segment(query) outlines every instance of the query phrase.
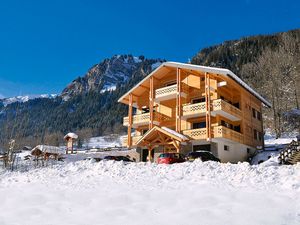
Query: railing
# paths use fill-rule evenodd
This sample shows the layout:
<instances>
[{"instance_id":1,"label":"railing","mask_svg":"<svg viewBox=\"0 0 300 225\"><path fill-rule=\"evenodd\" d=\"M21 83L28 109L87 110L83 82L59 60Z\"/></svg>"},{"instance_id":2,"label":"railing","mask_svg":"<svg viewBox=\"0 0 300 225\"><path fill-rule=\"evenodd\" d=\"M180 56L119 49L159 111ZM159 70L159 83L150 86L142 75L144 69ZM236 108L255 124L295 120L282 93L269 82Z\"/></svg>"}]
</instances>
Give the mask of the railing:
<instances>
[{"instance_id":1,"label":"railing","mask_svg":"<svg viewBox=\"0 0 300 225\"><path fill-rule=\"evenodd\" d=\"M216 126L218 127L214 127L214 138L218 138L219 137L229 139L233 141L240 142L238 143L243 143L243 135L240 133L236 131L235 131L223 126Z\"/></svg>"},{"instance_id":2,"label":"railing","mask_svg":"<svg viewBox=\"0 0 300 225\"><path fill-rule=\"evenodd\" d=\"M144 124L148 124L150 120L150 113L143 113L145 114L134 115L132 119L133 119L132 123L134 124L132 125ZM161 122L170 120L171 118L165 115L158 112L154 112L154 116L153 120L160 123ZM123 120L123 124L124 126L128 126L129 124L129 119L128 117L124 117Z\"/></svg>"},{"instance_id":3,"label":"railing","mask_svg":"<svg viewBox=\"0 0 300 225\"><path fill-rule=\"evenodd\" d=\"M242 117L242 111L236 107L229 103L221 99L216 99L218 100L213 100L212 107L212 111L216 111L221 110L227 112L232 115L237 117L240 118Z\"/></svg>"},{"instance_id":4,"label":"railing","mask_svg":"<svg viewBox=\"0 0 300 225\"><path fill-rule=\"evenodd\" d=\"M169 94L173 94L174 92L174 95L177 91L177 85L175 85L177 84L161 88L155 90L155 96L156 98L162 96Z\"/></svg>"},{"instance_id":5,"label":"railing","mask_svg":"<svg viewBox=\"0 0 300 225\"><path fill-rule=\"evenodd\" d=\"M207 135L206 128L198 128L200 129L195 129L185 130L183 131L183 135L184 135L192 139L206 139L206 133Z\"/></svg>"},{"instance_id":6,"label":"railing","mask_svg":"<svg viewBox=\"0 0 300 225\"><path fill-rule=\"evenodd\" d=\"M176 84L174 85L173 85L165 87L159 88L155 90L155 98L158 98L170 95L175 95L177 92L177 84ZM181 83L181 92L183 93L187 93L188 89L188 85L184 84L186 83Z\"/></svg>"},{"instance_id":7,"label":"railing","mask_svg":"<svg viewBox=\"0 0 300 225\"><path fill-rule=\"evenodd\" d=\"M135 124L144 123L149 122L150 118L150 113L142 113L144 114L134 115L132 118L132 123ZM123 120L123 124L124 126L128 126L129 124L129 117L124 117Z\"/></svg>"},{"instance_id":8,"label":"railing","mask_svg":"<svg viewBox=\"0 0 300 225\"><path fill-rule=\"evenodd\" d=\"M205 113L206 111L206 104L205 102L201 102L201 103L190 104L186 105L183 106L183 116L186 116L196 114Z\"/></svg>"},{"instance_id":9,"label":"railing","mask_svg":"<svg viewBox=\"0 0 300 225\"><path fill-rule=\"evenodd\" d=\"M132 146L135 146L137 142L142 136L132 136ZM127 146L128 144L128 137L124 137L122 140L122 146Z\"/></svg>"}]
</instances>

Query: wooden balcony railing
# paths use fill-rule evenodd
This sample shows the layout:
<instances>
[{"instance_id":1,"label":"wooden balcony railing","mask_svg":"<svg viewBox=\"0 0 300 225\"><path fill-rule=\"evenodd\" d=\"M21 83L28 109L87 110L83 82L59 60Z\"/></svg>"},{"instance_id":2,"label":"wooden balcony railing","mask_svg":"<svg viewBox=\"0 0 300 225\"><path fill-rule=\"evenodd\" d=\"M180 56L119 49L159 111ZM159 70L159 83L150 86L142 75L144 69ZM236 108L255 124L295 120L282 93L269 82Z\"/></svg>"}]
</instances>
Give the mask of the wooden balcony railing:
<instances>
[{"instance_id":1,"label":"wooden balcony railing","mask_svg":"<svg viewBox=\"0 0 300 225\"><path fill-rule=\"evenodd\" d=\"M177 84L176 84L174 85L173 85L156 89L155 92L155 98L157 99L164 98L168 96L176 97L177 89ZM182 83L181 84L181 93L183 97L185 97L188 91L188 86L186 84Z\"/></svg>"},{"instance_id":2,"label":"wooden balcony railing","mask_svg":"<svg viewBox=\"0 0 300 225\"><path fill-rule=\"evenodd\" d=\"M155 97L157 98L165 95L172 94L176 94L177 89L177 85L175 85L177 84L161 88L155 90Z\"/></svg>"},{"instance_id":3,"label":"wooden balcony railing","mask_svg":"<svg viewBox=\"0 0 300 225\"><path fill-rule=\"evenodd\" d=\"M195 129L185 130L183 131L183 135L184 135L192 139L198 140L199 139L206 139L206 128L198 128L200 129Z\"/></svg>"},{"instance_id":4,"label":"wooden balcony railing","mask_svg":"<svg viewBox=\"0 0 300 225\"><path fill-rule=\"evenodd\" d=\"M150 117L150 113L142 113L144 114L134 115L132 118L132 122L134 126L136 124L149 123ZM123 120L123 124L124 126L128 126L129 124L129 117L124 117Z\"/></svg>"},{"instance_id":5,"label":"wooden balcony railing","mask_svg":"<svg viewBox=\"0 0 300 225\"><path fill-rule=\"evenodd\" d=\"M201 102L201 103L190 104L186 105L183 106L183 116L187 116L194 115L202 114L206 112L206 106L205 102Z\"/></svg>"},{"instance_id":6,"label":"wooden balcony railing","mask_svg":"<svg viewBox=\"0 0 300 225\"><path fill-rule=\"evenodd\" d=\"M213 128L213 137L216 138L221 137L219 138L224 138L241 143L243 143L243 135L240 133L236 131L235 131L223 126L218 126Z\"/></svg>"},{"instance_id":7,"label":"wooden balcony railing","mask_svg":"<svg viewBox=\"0 0 300 225\"><path fill-rule=\"evenodd\" d=\"M229 114L238 118L241 118L242 116L242 111L236 107L229 103L221 99L216 99L218 100L213 100L212 105L212 111L223 111L229 113Z\"/></svg>"},{"instance_id":8,"label":"wooden balcony railing","mask_svg":"<svg viewBox=\"0 0 300 225\"><path fill-rule=\"evenodd\" d=\"M136 146L137 141L143 136L132 136L132 146ZM122 140L122 146L127 146L128 144L128 137L124 137Z\"/></svg>"},{"instance_id":9,"label":"wooden balcony railing","mask_svg":"<svg viewBox=\"0 0 300 225\"><path fill-rule=\"evenodd\" d=\"M142 113L144 114L134 115L133 118L133 125L138 125L149 124L150 118L150 113ZM154 122L159 123L161 122L170 120L171 118L165 115L158 112L154 112L154 119L153 117ZM124 126L128 126L129 124L129 119L128 117L124 117L123 120L123 124Z\"/></svg>"}]
</instances>

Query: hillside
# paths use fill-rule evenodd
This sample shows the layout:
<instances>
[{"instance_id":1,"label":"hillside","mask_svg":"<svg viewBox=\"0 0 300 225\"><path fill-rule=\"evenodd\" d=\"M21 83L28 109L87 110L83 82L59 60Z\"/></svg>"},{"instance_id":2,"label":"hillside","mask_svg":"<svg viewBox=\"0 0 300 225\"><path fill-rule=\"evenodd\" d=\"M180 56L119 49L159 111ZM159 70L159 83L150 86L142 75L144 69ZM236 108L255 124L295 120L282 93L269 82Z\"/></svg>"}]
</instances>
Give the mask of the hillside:
<instances>
[{"instance_id":1,"label":"hillside","mask_svg":"<svg viewBox=\"0 0 300 225\"><path fill-rule=\"evenodd\" d=\"M18 138L18 145L34 145L39 143L52 144L62 143L63 134L69 131L78 132L82 138L113 133L124 133L125 129L122 125L122 117L127 114L127 108L122 104L116 104L118 98L165 60L157 59L148 59L142 56L136 57L129 55L116 55L109 59L106 59L90 68L86 74L74 80L55 98L37 98L26 101L15 101L11 104L0 103L0 146L5 146L10 138ZM285 133L300 128L299 97L300 75L300 29L286 32L270 35L263 35L247 37L233 41L227 41L221 44L203 49L193 57L191 63L203 65L228 68L238 75L273 103L274 108L264 110L265 125L270 131L275 132L278 137Z\"/></svg>"}]
</instances>

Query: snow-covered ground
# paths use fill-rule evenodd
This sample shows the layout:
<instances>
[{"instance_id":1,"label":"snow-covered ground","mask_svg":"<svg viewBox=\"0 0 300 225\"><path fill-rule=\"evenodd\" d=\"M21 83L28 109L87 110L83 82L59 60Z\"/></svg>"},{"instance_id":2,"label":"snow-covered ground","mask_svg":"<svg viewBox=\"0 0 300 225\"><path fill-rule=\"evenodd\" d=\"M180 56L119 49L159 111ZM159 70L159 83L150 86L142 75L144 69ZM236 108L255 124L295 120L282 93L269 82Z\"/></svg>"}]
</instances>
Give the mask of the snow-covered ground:
<instances>
[{"instance_id":1,"label":"snow-covered ground","mask_svg":"<svg viewBox=\"0 0 300 225\"><path fill-rule=\"evenodd\" d=\"M89 139L83 143L83 147L88 149L95 148L105 148L112 147L121 146L121 137L117 135L111 135L109 136L105 136L93 137Z\"/></svg>"},{"instance_id":2,"label":"snow-covered ground","mask_svg":"<svg viewBox=\"0 0 300 225\"><path fill-rule=\"evenodd\" d=\"M103 161L97 163L90 161L78 161L42 168L29 170L28 172L0 172L0 225L46 225L69 224L76 225L99 224L126 224L147 225L172 224L176 225L211 224L268 224L272 225L281 224L300 224L300 164L292 166L280 166L270 163L264 163L257 166L251 166L247 163L233 164L222 164L214 162L200 162L164 165L141 163L134 163L124 164L123 162Z\"/></svg>"}]
</instances>

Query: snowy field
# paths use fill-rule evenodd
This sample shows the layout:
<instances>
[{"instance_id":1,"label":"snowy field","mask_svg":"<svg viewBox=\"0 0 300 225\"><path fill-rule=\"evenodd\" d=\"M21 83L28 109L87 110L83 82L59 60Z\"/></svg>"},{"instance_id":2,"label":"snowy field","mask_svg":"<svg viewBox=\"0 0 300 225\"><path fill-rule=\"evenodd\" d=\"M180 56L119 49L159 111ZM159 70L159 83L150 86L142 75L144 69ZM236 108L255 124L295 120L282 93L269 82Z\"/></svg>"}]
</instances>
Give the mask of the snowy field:
<instances>
[{"instance_id":1,"label":"snowy field","mask_svg":"<svg viewBox=\"0 0 300 225\"><path fill-rule=\"evenodd\" d=\"M90 161L77 161L39 169L33 169L26 172L0 172L0 194L1 198L0 211L0 225L87 225L91 224L146 225L155 225L166 224L183 225L236 224L240 225L255 224L283 225L300 224L300 164L292 166L278 166L274 163L265 162L257 166L251 166L247 163L235 164L223 164L212 162L200 162L165 165L138 163L123 164L123 162L103 161L97 163Z\"/></svg>"}]
</instances>

